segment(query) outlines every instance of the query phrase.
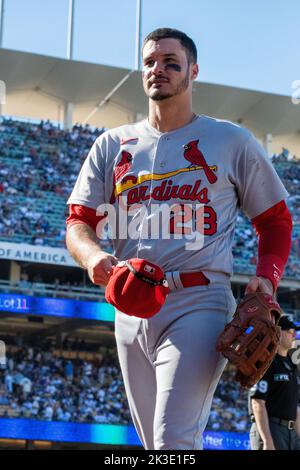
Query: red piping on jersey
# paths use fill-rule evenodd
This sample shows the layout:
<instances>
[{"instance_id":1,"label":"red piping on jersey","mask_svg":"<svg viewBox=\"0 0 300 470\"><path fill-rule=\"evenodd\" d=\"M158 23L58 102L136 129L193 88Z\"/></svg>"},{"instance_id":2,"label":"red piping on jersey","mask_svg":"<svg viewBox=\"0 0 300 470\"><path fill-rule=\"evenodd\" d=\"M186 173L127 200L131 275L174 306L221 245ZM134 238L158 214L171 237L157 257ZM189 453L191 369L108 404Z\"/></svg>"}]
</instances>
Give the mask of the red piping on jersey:
<instances>
[{"instance_id":1,"label":"red piping on jersey","mask_svg":"<svg viewBox=\"0 0 300 470\"><path fill-rule=\"evenodd\" d=\"M251 221L259 238L258 245L258 261L256 271L256 275L268 278L272 283L275 292L279 282L283 274L285 266L287 262L291 247L292 219L289 211L284 200L282 200L264 212L252 219Z\"/></svg>"},{"instance_id":2,"label":"red piping on jersey","mask_svg":"<svg viewBox=\"0 0 300 470\"><path fill-rule=\"evenodd\" d=\"M125 145L123 144L129 143L135 141L139 140L138 139L138 137L134 138L130 138L126 140L127 139L121 139L120 141L120 145Z\"/></svg>"}]
</instances>

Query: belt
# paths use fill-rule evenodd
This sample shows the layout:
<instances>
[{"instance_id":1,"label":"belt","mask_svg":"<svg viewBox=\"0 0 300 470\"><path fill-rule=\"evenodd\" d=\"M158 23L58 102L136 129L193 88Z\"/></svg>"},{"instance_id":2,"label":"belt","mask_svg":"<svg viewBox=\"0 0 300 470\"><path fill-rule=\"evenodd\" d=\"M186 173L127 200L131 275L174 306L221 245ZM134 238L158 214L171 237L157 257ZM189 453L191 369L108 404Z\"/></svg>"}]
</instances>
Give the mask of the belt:
<instances>
[{"instance_id":1,"label":"belt","mask_svg":"<svg viewBox=\"0 0 300 470\"><path fill-rule=\"evenodd\" d=\"M269 420L275 423L281 424L282 425L286 427L290 430L293 430L295 427L295 421L291 420L279 419L281 418L274 417L270 417Z\"/></svg>"},{"instance_id":2,"label":"belt","mask_svg":"<svg viewBox=\"0 0 300 470\"><path fill-rule=\"evenodd\" d=\"M210 284L210 280L205 276L203 272L182 272L175 271L171 272L165 272L165 276L169 286L170 290L174 290L191 287L195 286L208 285Z\"/></svg>"},{"instance_id":3,"label":"belt","mask_svg":"<svg viewBox=\"0 0 300 470\"><path fill-rule=\"evenodd\" d=\"M168 283L168 285L171 291L177 290L190 287L197 286L203 286L211 284L216 285L218 284L224 286L230 287L230 275L222 272L208 271L205 270L204 272L199 271L195 272L189 272L169 271L165 272L165 277Z\"/></svg>"}]
</instances>

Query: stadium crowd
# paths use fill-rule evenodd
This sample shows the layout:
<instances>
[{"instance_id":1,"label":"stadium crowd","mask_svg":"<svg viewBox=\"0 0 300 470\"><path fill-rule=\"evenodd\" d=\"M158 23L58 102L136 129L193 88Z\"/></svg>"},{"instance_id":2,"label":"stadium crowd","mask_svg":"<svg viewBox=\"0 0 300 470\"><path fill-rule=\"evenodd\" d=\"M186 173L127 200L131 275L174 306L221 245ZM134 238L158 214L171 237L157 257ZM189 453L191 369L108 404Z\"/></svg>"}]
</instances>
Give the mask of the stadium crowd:
<instances>
[{"instance_id":1,"label":"stadium crowd","mask_svg":"<svg viewBox=\"0 0 300 470\"><path fill-rule=\"evenodd\" d=\"M207 429L215 431L244 432L249 431L251 424L248 412L248 392L240 386L234 379L235 372L233 368L228 365L225 370L217 387L216 392L213 398L212 408L207 426Z\"/></svg>"},{"instance_id":2,"label":"stadium crowd","mask_svg":"<svg viewBox=\"0 0 300 470\"><path fill-rule=\"evenodd\" d=\"M18 337L16 341L19 345L9 349L7 356L7 364L0 369L0 415L9 417L72 422L123 424L131 423L124 387L116 353L113 349L101 348L101 354L95 354L94 360L74 359L66 358L62 351L56 350L48 343L38 347L24 346ZM214 430L237 431L247 431L250 426L247 414L247 395L233 379L233 371L227 367L219 384L215 395L207 429ZM63 345L64 351L80 351L94 349L81 340L65 340Z\"/></svg>"},{"instance_id":3,"label":"stadium crowd","mask_svg":"<svg viewBox=\"0 0 300 470\"><path fill-rule=\"evenodd\" d=\"M62 130L49 121L42 121L36 124L3 118L0 122L0 240L21 241L36 245L65 246L65 232L66 200L72 189L83 161L97 136L104 132L104 128L93 129L89 126L76 125L69 131ZM300 181L300 163L290 156L288 150L283 148L282 154L272 156L272 162L290 194L288 204L293 216L294 225L292 251L285 273L287 277L298 277L300 272L300 197L297 193ZM250 222L241 214L237 222L233 252L236 261L234 267L235 272L245 272L245 267L251 273L255 268L257 248L257 240ZM102 240L103 248L112 252L111 240Z\"/></svg>"},{"instance_id":4,"label":"stadium crowd","mask_svg":"<svg viewBox=\"0 0 300 470\"><path fill-rule=\"evenodd\" d=\"M55 421L97 423L128 424L130 420L122 379L115 355L108 350L104 351L101 360L97 354L92 362L81 359L68 359L56 353L53 348L28 347L24 348L20 347L9 353L6 367L1 372L0 411L2 406L5 411L4 415L8 416Z\"/></svg>"},{"instance_id":5,"label":"stadium crowd","mask_svg":"<svg viewBox=\"0 0 300 470\"><path fill-rule=\"evenodd\" d=\"M83 161L96 138L102 133L105 129L93 129L88 126L75 125L69 132L60 129L49 121L42 121L38 124L34 124L16 121L11 119L3 119L0 123L0 195L6 196L0 200L0 237L12 238L19 234L31 237L30 242L37 245L63 246L65 238L65 202L74 184ZM55 212L57 203L61 206L60 217L60 226L53 226L49 221L49 215ZM44 204L39 211L37 201L44 198ZM48 197L51 193L57 197L52 200ZM44 239L52 239L53 243L48 242Z\"/></svg>"}]
</instances>

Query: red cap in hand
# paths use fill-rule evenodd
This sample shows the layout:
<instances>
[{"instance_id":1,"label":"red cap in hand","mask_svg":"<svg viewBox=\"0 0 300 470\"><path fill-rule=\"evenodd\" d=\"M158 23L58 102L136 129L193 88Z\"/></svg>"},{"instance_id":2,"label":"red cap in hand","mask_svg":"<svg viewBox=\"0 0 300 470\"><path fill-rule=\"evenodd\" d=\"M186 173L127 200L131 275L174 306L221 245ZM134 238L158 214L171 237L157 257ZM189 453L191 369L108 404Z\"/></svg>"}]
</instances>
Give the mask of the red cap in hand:
<instances>
[{"instance_id":1,"label":"red cap in hand","mask_svg":"<svg viewBox=\"0 0 300 470\"><path fill-rule=\"evenodd\" d=\"M124 313L142 318L149 318L157 314L163 305L170 290L164 276L164 273L160 267L151 262L144 259L134 258L127 261L123 261L112 267L113 271L106 288L105 297L108 302Z\"/></svg>"}]
</instances>

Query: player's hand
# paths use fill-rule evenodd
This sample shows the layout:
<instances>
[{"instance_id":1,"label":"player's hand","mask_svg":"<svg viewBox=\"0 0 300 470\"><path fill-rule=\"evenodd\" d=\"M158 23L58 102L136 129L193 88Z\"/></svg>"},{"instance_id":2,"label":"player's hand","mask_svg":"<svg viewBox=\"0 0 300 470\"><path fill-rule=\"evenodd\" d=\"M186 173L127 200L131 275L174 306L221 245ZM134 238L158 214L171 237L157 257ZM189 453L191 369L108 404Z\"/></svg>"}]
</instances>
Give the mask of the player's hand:
<instances>
[{"instance_id":1,"label":"player's hand","mask_svg":"<svg viewBox=\"0 0 300 470\"><path fill-rule=\"evenodd\" d=\"M263 444L263 450L276 450L272 439L268 441L264 441Z\"/></svg>"},{"instance_id":2,"label":"player's hand","mask_svg":"<svg viewBox=\"0 0 300 470\"><path fill-rule=\"evenodd\" d=\"M250 280L245 290L245 295L247 294L251 294L257 292L261 292L273 296L273 286L270 280L266 278L254 276Z\"/></svg>"},{"instance_id":3,"label":"player's hand","mask_svg":"<svg viewBox=\"0 0 300 470\"><path fill-rule=\"evenodd\" d=\"M112 255L102 251L97 253L88 259L87 264L87 268L89 277L92 282L97 285L106 286L112 273L112 267L118 263L117 258Z\"/></svg>"}]
</instances>

